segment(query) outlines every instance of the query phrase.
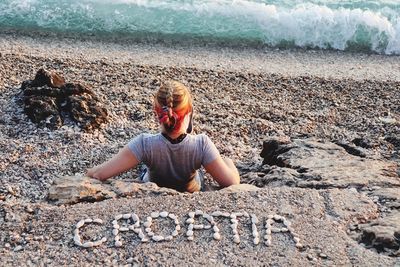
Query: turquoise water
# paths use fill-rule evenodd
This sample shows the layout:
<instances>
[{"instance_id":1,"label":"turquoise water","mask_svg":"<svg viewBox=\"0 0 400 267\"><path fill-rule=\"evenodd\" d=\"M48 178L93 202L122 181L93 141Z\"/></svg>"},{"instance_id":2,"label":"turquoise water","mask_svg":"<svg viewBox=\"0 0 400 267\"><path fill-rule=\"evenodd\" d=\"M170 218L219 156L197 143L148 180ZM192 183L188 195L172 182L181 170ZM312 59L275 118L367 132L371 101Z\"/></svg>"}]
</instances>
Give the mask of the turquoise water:
<instances>
[{"instance_id":1,"label":"turquoise water","mask_svg":"<svg viewBox=\"0 0 400 267\"><path fill-rule=\"evenodd\" d=\"M0 0L0 31L15 30L63 33L72 33L118 39L133 38L131 39L159 42L167 41L182 42L217 43L221 45L264 45L274 47L295 47L360 51L369 51L387 54L400 54L400 1L378 0L357 1L323 0L317 1L279 0L255 0L251 1L237 0L232 1L220 0L209 1L205 0L162 0L158 1L146 0Z\"/></svg>"}]
</instances>

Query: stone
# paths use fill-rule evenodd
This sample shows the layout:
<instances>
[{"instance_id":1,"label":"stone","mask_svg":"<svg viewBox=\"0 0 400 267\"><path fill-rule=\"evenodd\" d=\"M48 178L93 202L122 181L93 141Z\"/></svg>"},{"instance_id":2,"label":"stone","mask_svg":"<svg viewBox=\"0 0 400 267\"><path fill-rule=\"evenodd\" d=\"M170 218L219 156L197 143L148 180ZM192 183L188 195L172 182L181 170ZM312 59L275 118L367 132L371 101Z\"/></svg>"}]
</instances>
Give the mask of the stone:
<instances>
[{"instance_id":1,"label":"stone","mask_svg":"<svg viewBox=\"0 0 400 267\"><path fill-rule=\"evenodd\" d=\"M169 213L166 211L162 211L164 212L160 212L160 216L164 218L166 218L167 217Z\"/></svg>"},{"instance_id":2,"label":"stone","mask_svg":"<svg viewBox=\"0 0 400 267\"><path fill-rule=\"evenodd\" d=\"M268 171L265 175L259 175L248 182L259 187L270 186L286 186L306 188L339 188L356 187L360 188L364 187L373 186L385 187L392 186L396 187L400 186L400 181L396 172L397 167L395 162L371 159L353 155L340 146L331 142L321 142L311 138L305 139L293 139L291 142L287 140L281 141L272 138L264 141L263 148L261 155L264 164L269 166Z\"/></svg>"},{"instance_id":3,"label":"stone","mask_svg":"<svg viewBox=\"0 0 400 267\"><path fill-rule=\"evenodd\" d=\"M168 235L170 236L166 236L165 239L167 241L171 241L172 240L174 236L172 235Z\"/></svg>"},{"instance_id":4,"label":"stone","mask_svg":"<svg viewBox=\"0 0 400 267\"><path fill-rule=\"evenodd\" d=\"M89 241L90 242L86 242L81 245L86 248L90 248L94 246L94 243Z\"/></svg>"},{"instance_id":5,"label":"stone","mask_svg":"<svg viewBox=\"0 0 400 267\"><path fill-rule=\"evenodd\" d=\"M154 219L159 217L160 213L159 215L159 212L152 212L150 216Z\"/></svg>"},{"instance_id":6,"label":"stone","mask_svg":"<svg viewBox=\"0 0 400 267\"><path fill-rule=\"evenodd\" d=\"M256 245L258 245L260 241L261 240L257 237L256 236L253 240L253 244Z\"/></svg>"},{"instance_id":7,"label":"stone","mask_svg":"<svg viewBox=\"0 0 400 267\"><path fill-rule=\"evenodd\" d=\"M119 231L118 229L113 229L112 232L113 235L116 236L118 235Z\"/></svg>"},{"instance_id":8,"label":"stone","mask_svg":"<svg viewBox=\"0 0 400 267\"><path fill-rule=\"evenodd\" d=\"M220 240L221 238L221 234L220 236L219 232L215 232L213 235L213 238L216 240Z\"/></svg>"},{"instance_id":9,"label":"stone","mask_svg":"<svg viewBox=\"0 0 400 267\"><path fill-rule=\"evenodd\" d=\"M63 77L53 71L48 71L44 69L39 69L34 79L30 81L24 81L21 86L24 98L24 110L27 116L34 122L49 128L55 129L61 127L65 119L69 118L73 120L86 131L91 131L100 127L100 125L107 122L108 118L108 112L94 92L82 84L74 83L66 83Z\"/></svg>"},{"instance_id":10,"label":"stone","mask_svg":"<svg viewBox=\"0 0 400 267\"><path fill-rule=\"evenodd\" d=\"M101 181L89 177L77 176L63 176L55 179L53 185L49 189L48 199L55 202L60 205L65 204L73 204L81 202L93 202L116 197L116 194L110 190L111 189L103 185Z\"/></svg>"},{"instance_id":11,"label":"stone","mask_svg":"<svg viewBox=\"0 0 400 267\"><path fill-rule=\"evenodd\" d=\"M191 237L189 236L193 236L193 231L192 230L188 230L186 233L186 236Z\"/></svg>"},{"instance_id":12,"label":"stone","mask_svg":"<svg viewBox=\"0 0 400 267\"><path fill-rule=\"evenodd\" d=\"M201 210L196 210L195 213L195 215L203 215L203 211Z\"/></svg>"},{"instance_id":13,"label":"stone","mask_svg":"<svg viewBox=\"0 0 400 267\"><path fill-rule=\"evenodd\" d=\"M217 226L213 226L213 230L216 234L217 233L220 231L218 227Z\"/></svg>"},{"instance_id":14,"label":"stone","mask_svg":"<svg viewBox=\"0 0 400 267\"><path fill-rule=\"evenodd\" d=\"M200 224L201 225L195 225L192 227L196 230L199 230L204 229L204 225Z\"/></svg>"},{"instance_id":15,"label":"stone","mask_svg":"<svg viewBox=\"0 0 400 267\"><path fill-rule=\"evenodd\" d=\"M120 241L116 241L115 243L115 247L121 247L122 246L122 242ZM143 243L143 240L142 241Z\"/></svg>"},{"instance_id":16,"label":"stone","mask_svg":"<svg viewBox=\"0 0 400 267\"><path fill-rule=\"evenodd\" d=\"M259 191L257 190L261 189L253 185L249 184L237 184L239 185L234 185L227 187L224 188L219 191L222 193L233 193L248 192Z\"/></svg>"},{"instance_id":17,"label":"stone","mask_svg":"<svg viewBox=\"0 0 400 267\"><path fill-rule=\"evenodd\" d=\"M78 228L78 229L82 227L85 223L85 220L81 220L76 224L76 228Z\"/></svg>"},{"instance_id":18,"label":"stone","mask_svg":"<svg viewBox=\"0 0 400 267\"><path fill-rule=\"evenodd\" d=\"M122 217L123 219L127 219L131 218L132 214L128 213L127 214L123 214Z\"/></svg>"},{"instance_id":19,"label":"stone","mask_svg":"<svg viewBox=\"0 0 400 267\"><path fill-rule=\"evenodd\" d=\"M222 212L220 211L215 211L210 214L213 216L214 216L218 217L222 215Z\"/></svg>"},{"instance_id":20,"label":"stone","mask_svg":"<svg viewBox=\"0 0 400 267\"><path fill-rule=\"evenodd\" d=\"M158 235L154 235L153 237L152 235L152 240L156 241L157 242L163 241L165 238L162 236Z\"/></svg>"},{"instance_id":21,"label":"stone","mask_svg":"<svg viewBox=\"0 0 400 267\"><path fill-rule=\"evenodd\" d=\"M189 218L186 220L186 224L193 224L194 223L194 219L193 218Z\"/></svg>"},{"instance_id":22,"label":"stone","mask_svg":"<svg viewBox=\"0 0 400 267\"><path fill-rule=\"evenodd\" d=\"M365 246L374 248L380 252L384 251L389 252L389 255L394 255L396 251L400 249L400 211L393 211L384 218L379 218L367 223L357 225L360 231L360 233L357 238L358 242L364 244Z\"/></svg>"},{"instance_id":23,"label":"stone","mask_svg":"<svg viewBox=\"0 0 400 267\"><path fill-rule=\"evenodd\" d=\"M188 215L190 218L194 218L195 214L195 212L189 212Z\"/></svg>"},{"instance_id":24,"label":"stone","mask_svg":"<svg viewBox=\"0 0 400 267\"><path fill-rule=\"evenodd\" d=\"M169 212L168 217L174 220L177 219L176 215L170 213Z\"/></svg>"},{"instance_id":25,"label":"stone","mask_svg":"<svg viewBox=\"0 0 400 267\"><path fill-rule=\"evenodd\" d=\"M103 224L103 220L99 219L93 219L93 222L96 223Z\"/></svg>"},{"instance_id":26,"label":"stone","mask_svg":"<svg viewBox=\"0 0 400 267\"><path fill-rule=\"evenodd\" d=\"M235 234L233 240L234 243L239 244L240 243L240 239L239 235Z\"/></svg>"},{"instance_id":27,"label":"stone","mask_svg":"<svg viewBox=\"0 0 400 267\"><path fill-rule=\"evenodd\" d=\"M175 226L175 230L178 231L182 230L181 229L181 226L179 224Z\"/></svg>"},{"instance_id":28,"label":"stone","mask_svg":"<svg viewBox=\"0 0 400 267\"><path fill-rule=\"evenodd\" d=\"M252 224L258 224L259 222L258 217L257 219L257 215L256 217L253 213L251 216L251 220Z\"/></svg>"}]
</instances>

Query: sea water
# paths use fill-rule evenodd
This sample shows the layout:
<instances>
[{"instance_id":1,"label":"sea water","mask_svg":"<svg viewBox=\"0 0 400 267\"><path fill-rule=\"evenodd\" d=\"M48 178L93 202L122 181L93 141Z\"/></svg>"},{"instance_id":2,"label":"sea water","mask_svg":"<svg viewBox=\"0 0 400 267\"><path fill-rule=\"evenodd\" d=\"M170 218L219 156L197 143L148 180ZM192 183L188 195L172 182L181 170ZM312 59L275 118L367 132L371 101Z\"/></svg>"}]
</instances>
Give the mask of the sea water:
<instances>
[{"instance_id":1,"label":"sea water","mask_svg":"<svg viewBox=\"0 0 400 267\"><path fill-rule=\"evenodd\" d=\"M96 36L100 38L157 42L170 42L175 43L186 42L235 46L265 46L285 48L292 47L376 52L386 54L400 54L400 0L310 0L306 1L294 0L177 0L7 0L0 0L0 32L8 31L47 32L58 34L77 34L83 36Z\"/></svg>"}]
</instances>

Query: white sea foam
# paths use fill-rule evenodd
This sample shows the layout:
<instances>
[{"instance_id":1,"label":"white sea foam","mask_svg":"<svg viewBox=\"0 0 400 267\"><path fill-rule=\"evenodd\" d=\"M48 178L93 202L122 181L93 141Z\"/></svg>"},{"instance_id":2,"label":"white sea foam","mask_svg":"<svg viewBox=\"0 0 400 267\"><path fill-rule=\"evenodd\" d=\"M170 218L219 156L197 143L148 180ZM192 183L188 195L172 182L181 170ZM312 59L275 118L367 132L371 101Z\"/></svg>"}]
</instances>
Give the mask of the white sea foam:
<instances>
[{"instance_id":1,"label":"white sea foam","mask_svg":"<svg viewBox=\"0 0 400 267\"><path fill-rule=\"evenodd\" d=\"M83 32L121 32L127 35L139 32L147 32L163 34L211 37L215 39L228 38L232 41L255 40L271 46L291 45L300 47L344 49L351 47L355 49L360 47L387 54L400 54L400 3L390 0L372 1L364 1L312 0L307 2L292 0L247 1L243 0L200 0L196 1L182 0L62 0L0 0L0 25L20 27L34 26L61 31L65 30Z\"/></svg>"}]
</instances>

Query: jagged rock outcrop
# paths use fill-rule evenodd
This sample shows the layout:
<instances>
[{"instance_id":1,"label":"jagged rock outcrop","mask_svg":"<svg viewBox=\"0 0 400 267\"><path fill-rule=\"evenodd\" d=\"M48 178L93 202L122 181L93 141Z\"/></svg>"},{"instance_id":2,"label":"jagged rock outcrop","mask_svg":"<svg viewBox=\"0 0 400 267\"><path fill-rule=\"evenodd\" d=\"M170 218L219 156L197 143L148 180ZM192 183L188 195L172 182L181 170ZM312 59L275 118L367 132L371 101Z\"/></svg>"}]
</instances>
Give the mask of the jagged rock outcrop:
<instances>
[{"instance_id":1,"label":"jagged rock outcrop","mask_svg":"<svg viewBox=\"0 0 400 267\"><path fill-rule=\"evenodd\" d=\"M86 131L89 131L99 127L99 126L107 121L108 112L94 92L83 85L78 83L66 83L62 76L52 71L48 71L40 69L33 80L23 82L21 88L23 92L24 102L24 110L28 117L34 122L52 129L62 126L66 118L70 118Z\"/></svg>"}]
</instances>

